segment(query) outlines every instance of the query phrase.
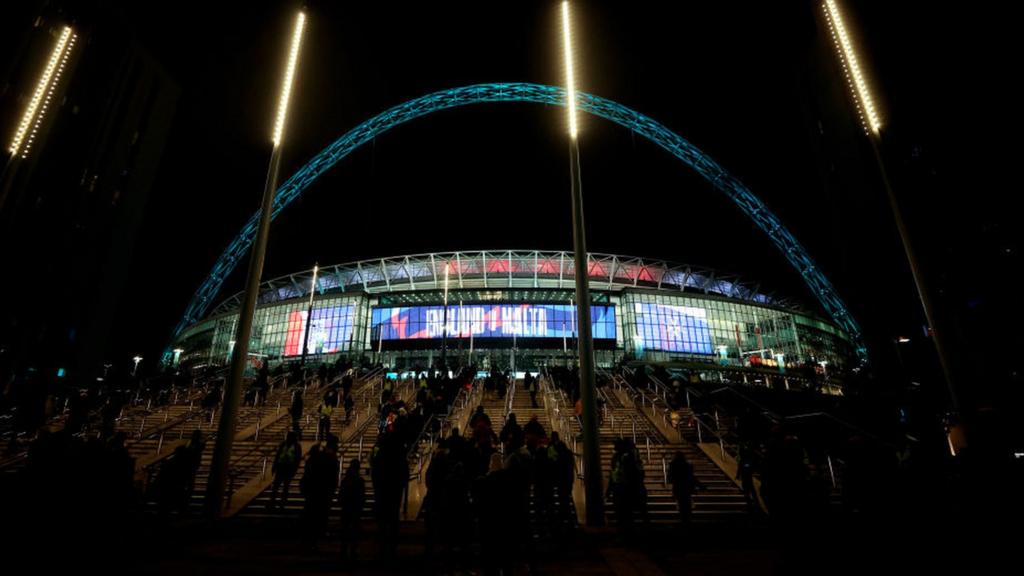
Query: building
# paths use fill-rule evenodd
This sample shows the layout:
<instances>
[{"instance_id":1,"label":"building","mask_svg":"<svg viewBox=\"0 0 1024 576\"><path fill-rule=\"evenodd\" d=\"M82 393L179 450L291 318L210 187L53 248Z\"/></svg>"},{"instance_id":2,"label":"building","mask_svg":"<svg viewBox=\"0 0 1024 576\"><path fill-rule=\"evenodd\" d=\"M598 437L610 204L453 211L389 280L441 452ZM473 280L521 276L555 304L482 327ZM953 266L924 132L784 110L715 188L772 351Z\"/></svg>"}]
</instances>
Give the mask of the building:
<instances>
[{"instance_id":1,"label":"building","mask_svg":"<svg viewBox=\"0 0 1024 576\"><path fill-rule=\"evenodd\" d=\"M397 369L431 365L444 351L447 357L520 370L571 362L575 349L574 266L571 252L484 251L411 255L341 264L317 269L313 296L314 270L307 270L263 282L259 295L250 348L251 357L276 363L302 357L308 333L308 355L328 362L338 357L371 357ZM853 366L855 349L852 339L832 322L781 297L759 293L757 286L713 271L634 257L590 254L589 261L593 333L598 366L609 366L625 358L702 367L713 370L750 370L780 373L812 364L821 372ZM241 293L222 302L204 319L186 328L175 343L181 365L227 365L234 344Z\"/></svg>"}]
</instances>

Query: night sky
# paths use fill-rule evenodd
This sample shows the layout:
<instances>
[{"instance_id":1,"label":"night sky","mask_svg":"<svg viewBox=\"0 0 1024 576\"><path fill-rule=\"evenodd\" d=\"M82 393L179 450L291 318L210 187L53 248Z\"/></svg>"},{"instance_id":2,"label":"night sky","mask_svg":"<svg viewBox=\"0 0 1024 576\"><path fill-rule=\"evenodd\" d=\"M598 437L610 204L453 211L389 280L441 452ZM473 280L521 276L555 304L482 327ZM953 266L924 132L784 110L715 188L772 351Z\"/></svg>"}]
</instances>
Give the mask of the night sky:
<instances>
[{"instance_id":1,"label":"night sky","mask_svg":"<svg viewBox=\"0 0 1024 576\"><path fill-rule=\"evenodd\" d=\"M686 138L751 187L804 244L851 306L883 364L894 334L920 335L923 322L886 200L827 43L818 2L574 2L580 88L644 112ZM888 131L885 154L897 193L940 302L961 341L977 340L963 318L1018 323L1019 311L999 311L1020 266L1019 197L1003 179L1015 150L991 134L1016 134L1016 119L1004 116L1017 91L1009 89L1010 38L989 15L966 13L959 4L914 2L843 2L858 36ZM400 126L349 156L305 193L272 226L264 279L322 264L429 251L496 249L571 249L568 161L563 109L508 103L447 110ZM114 3L113 7L181 86L181 99L136 250L131 283L135 291L120 307L113 355L157 355L197 286L258 204L265 179L272 119L296 3L236 4L178 2ZM435 90L490 81L563 83L557 2L475 2L471 3L312 2L286 139L281 181L354 125L389 107ZM590 250L673 260L733 272L819 309L794 270L729 200L661 149L606 121L584 117L581 128L582 174ZM241 289L243 265L225 286L221 299ZM1008 334L993 345L1010 353L1021 338ZM835 157L822 153L821 138L828 140Z\"/></svg>"}]
</instances>

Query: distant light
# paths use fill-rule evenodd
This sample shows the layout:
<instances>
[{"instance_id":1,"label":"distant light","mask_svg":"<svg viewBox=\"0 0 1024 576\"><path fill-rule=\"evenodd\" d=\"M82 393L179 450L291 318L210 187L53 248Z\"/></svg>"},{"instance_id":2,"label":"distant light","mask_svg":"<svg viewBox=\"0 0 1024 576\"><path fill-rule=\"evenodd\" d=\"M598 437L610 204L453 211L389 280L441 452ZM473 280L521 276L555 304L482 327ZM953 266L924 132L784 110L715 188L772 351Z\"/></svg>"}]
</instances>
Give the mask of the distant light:
<instances>
[{"instance_id":1,"label":"distant light","mask_svg":"<svg viewBox=\"0 0 1024 576\"><path fill-rule=\"evenodd\" d=\"M569 128L570 137L575 140L577 136L576 96L572 46L571 29L569 9L569 4L567 0L562 2L564 56L566 71L566 88Z\"/></svg>"},{"instance_id":2,"label":"distant light","mask_svg":"<svg viewBox=\"0 0 1024 576\"><path fill-rule=\"evenodd\" d=\"M284 129L293 81L297 64L304 29L305 17L304 12L299 12L294 29L288 61L273 133L273 142L275 147L280 145Z\"/></svg>"},{"instance_id":3,"label":"distant light","mask_svg":"<svg viewBox=\"0 0 1024 576\"><path fill-rule=\"evenodd\" d=\"M823 7L834 43L856 103L860 119L865 131L877 135L881 127L881 122L859 63L856 53L839 9L835 0L825 0Z\"/></svg>"},{"instance_id":4,"label":"distant light","mask_svg":"<svg viewBox=\"0 0 1024 576\"><path fill-rule=\"evenodd\" d=\"M64 377L66 373L64 368L58 368L57 372L57 376L58 378L62 378Z\"/></svg>"},{"instance_id":5,"label":"distant light","mask_svg":"<svg viewBox=\"0 0 1024 576\"><path fill-rule=\"evenodd\" d=\"M910 338L906 337L899 337L897 340L898 343L906 343L910 342Z\"/></svg>"},{"instance_id":6,"label":"distant light","mask_svg":"<svg viewBox=\"0 0 1024 576\"><path fill-rule=\"evenodd\" d=\"M62 74L68 57L77 38L70 26L65 26L60 34L40 77L37 83L36 88L18 124L8 150L13 155L21 154L25 159L38 131L45 114L49 107L57 84Z\"/></svg>"}]
</instances>

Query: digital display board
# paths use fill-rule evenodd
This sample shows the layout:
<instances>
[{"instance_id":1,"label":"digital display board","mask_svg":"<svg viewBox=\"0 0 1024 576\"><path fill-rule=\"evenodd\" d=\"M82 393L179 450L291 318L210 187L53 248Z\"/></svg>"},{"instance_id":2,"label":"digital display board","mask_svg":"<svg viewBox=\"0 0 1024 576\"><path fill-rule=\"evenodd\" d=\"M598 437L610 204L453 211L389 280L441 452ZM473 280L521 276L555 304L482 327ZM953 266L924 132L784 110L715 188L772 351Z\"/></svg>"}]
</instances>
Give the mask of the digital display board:
<instances>
[{"instance_id":1,"label":"digital display board","mask_svg":"<svg viewBox=\"0 0 1024 576\"><path fill-rule=\"evenodd\" d=\"M576 325L576 307L566 304L479 304L455 305L449 304L447 314L447 338L536 338L574 338ZM443 306L416 306L406 307L375 308L372 312L372 340L397 340L438 339L444 336L445 315ZM596 339L615 339L616 335L614 306L592 305L591 310L592 335Z\"/></svg>"},{"instance_id":2,"label":"digital display board","mask_svg":"<svg viewBox=\"0 0 1024 576\"><path fill-rule=\"evenodd\" d=\"M309 330L310 345L308 352L312 354L328 354L345 349L352 336L353 320L353 305L322 307L312 310L312 323ZM288 312L284 351L284 356L294 356L301 355L305 346L307 310Z\"/></svg>"},{"instance_id":3,"label":"digital display board","mask_svg":"<svg viewBox=\"0 0 1024 576\"><path fill-rule=\"evenodd\" d=\"M637 323L637 337L644 349L701 354L713 354L712 342L705 308L637 302L634 309Z\"/></svg>"}]
</instances>

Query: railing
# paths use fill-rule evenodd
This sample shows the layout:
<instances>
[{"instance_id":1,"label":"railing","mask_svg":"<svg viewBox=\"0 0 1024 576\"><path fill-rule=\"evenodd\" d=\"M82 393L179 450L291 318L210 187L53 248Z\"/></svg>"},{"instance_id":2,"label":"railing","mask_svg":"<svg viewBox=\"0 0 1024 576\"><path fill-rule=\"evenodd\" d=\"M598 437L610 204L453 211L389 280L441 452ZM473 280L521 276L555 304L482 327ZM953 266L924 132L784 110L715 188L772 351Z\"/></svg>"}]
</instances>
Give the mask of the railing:
<instances>
[{"instance_id":1,"label":"railing","mask_svg":"<svg viewBox=\"0 0 1024 576\"><path fill-rule=\"evenodd\" d=\"M444 438L446 426L449 431L460 424L463 417L475 405L482 388L479 382L475 379L468 390L464 385L459 391L448 410L444 415L433 414L428 418L415 441L411 444L407 457L410 462L415 461L410 470L410 480L424 481L423 471L432 454L435 442L439 436ZM437 435L433 432L434 422L439 422Z\"/></svg>"},{"instance_id":2,"label":"railing","mask_svg":"<svg viewBox=\"0 0 1024 576\"><path fill-rule=\"evenodd\" d=\"M507 419L508 415L514 411L514 398L517 387L517 382L514 377L509 383L506 393L503 418Z\"/></svg>"}]
</instances>

